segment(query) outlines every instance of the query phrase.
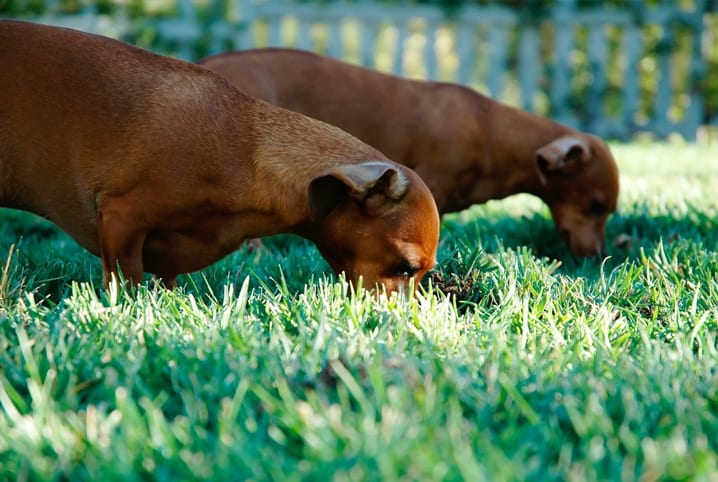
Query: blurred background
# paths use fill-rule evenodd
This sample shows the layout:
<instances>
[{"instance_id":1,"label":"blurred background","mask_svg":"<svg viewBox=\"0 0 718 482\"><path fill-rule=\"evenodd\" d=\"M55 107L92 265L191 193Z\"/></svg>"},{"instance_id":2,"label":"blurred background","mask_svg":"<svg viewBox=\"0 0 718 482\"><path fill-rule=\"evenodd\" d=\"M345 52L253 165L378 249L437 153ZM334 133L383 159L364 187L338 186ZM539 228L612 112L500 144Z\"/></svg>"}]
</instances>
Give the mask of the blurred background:
<instances>
[{"instance_id":1,"label":"blurred background","mask_svg":"<svg viewBox=\"0 0 718 482\"><path fill-rule=\"evenodd\" d=\"M142 47L190 61L218 52L269 46L286 46L311 50L365 66L413 78L459 82L510 105L529 110L610 139L629 140L644 136L653 139L718 140L718 0L424 0L96 0L0 0L0 17L60 25L119 38Z\"/></svg>"}]
</instances>

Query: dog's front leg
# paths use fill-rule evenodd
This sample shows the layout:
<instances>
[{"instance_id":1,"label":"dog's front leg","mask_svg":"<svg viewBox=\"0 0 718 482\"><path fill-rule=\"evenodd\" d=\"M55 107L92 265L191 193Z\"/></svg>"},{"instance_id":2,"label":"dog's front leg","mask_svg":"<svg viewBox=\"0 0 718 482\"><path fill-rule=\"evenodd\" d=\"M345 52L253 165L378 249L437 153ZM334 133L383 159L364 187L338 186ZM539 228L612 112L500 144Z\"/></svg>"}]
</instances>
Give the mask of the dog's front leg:
<instances>
[{"instance_id":1,"label":"dog's front leg","mask_svg":"<svg viewBox=\"0 0 718 482\"><path fill-rule=\"evenodd\" d=\"M119 271L131 287L141 282L143 277L143 247L147 233L145 229L138 228L136 221L127 212L109 209L99 210L97 219L100 251L103 266L104 284L106 289L113 278L119 280Z\"/></svg>"}]
</instances>

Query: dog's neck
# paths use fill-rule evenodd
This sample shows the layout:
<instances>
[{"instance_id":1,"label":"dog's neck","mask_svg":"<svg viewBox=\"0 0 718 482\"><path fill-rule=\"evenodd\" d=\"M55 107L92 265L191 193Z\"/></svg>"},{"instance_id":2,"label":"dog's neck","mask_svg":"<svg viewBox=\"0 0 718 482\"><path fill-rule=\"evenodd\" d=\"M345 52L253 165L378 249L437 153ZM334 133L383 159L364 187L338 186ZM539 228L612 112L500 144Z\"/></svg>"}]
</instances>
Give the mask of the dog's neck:
<instances>
[{"instance_id":1,"label":"dog's neck","mask_svg":"<svg viewBox=\"0 0 718 482\"><path fill-rule=\"evenodd\" d=\"M310 183L338 165L366 161L384 159L378 152L337 128L316 120L285 110L271 107L269 112L263 111L268 104L262 103L260 110L254 119L255 137L255 146L253 150L253 189L251 195L254 207L275 219L282 228L279 232L303 232L310 221L308 194ZM292 117L291 122L280 121L279 117ZM326 139L332 139L331 144L326 143Z\"/></svg>"},{"instance_id":2,"label":"dog's neck","mask_svg":"<svg viewBox=\"0 0 718 482\"><path fill-rule=\"evenodd\" d=\"M537 164L537 150L558 138L574 131L551 120L508 106L501 104L476 93L471 99L479 129L473 139L472 151L480 153L475 159L477 171L482 173L477 187L472 194L472 202L478 203L493 199L500 199L521 192L531 193L543 199L546 189L541 180Z\"/></svg>"}]
</instances>

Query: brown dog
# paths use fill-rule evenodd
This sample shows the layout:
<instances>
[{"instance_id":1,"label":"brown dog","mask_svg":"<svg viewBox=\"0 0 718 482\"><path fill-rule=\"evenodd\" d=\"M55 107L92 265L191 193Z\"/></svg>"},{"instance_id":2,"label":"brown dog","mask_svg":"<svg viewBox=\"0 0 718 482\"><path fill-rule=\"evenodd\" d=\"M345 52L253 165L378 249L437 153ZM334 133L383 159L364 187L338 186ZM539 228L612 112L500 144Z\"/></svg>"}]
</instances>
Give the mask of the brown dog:
<instances>
[{"instance_id":1,"label":"brown dog","mask_svg":"<svg viewBox=\"0 0 718 482\"><path fill-rule=\"evenodd\" d=\"M102 258L106 284L119 268L129 281L138 282L146 270L173 286L177 275L205 267L236 249L244 239L283 232L295 233L314 241L335 272L345 272L352 282L363 276L365 287L379 283L393 291L413 277L417 282L435 263L439 224L437 208L428 188L415 173L386 159L381 153L334 127L246 96L219 75L201 67L154 54L111 39L60 28L4 20L0 28L0 205L34 212L53 221L83 246Z\"/></svg>"},{"instance_id":2,"label":"brown dog","mask_svg":"<svg viewBox=\"0 0 718 482\"><path fill-rule=\"evenodd\" d=\"M606 144L597 137L576 131L547 119L500 104L470 89L453 84L409 80L354 66L311 53L286 49L262 49L222 54L204 59L200 64L224 75L247 93L275 104L336 125L380 150L390 158L415 170L429 186L442 213L460 210L474 204L523 192L537 195L549 206L558 229L574 254L584 256L603 252L605 223L609 214L615 210L619 187L616 164Z\"/></svg>"}]
</instances>

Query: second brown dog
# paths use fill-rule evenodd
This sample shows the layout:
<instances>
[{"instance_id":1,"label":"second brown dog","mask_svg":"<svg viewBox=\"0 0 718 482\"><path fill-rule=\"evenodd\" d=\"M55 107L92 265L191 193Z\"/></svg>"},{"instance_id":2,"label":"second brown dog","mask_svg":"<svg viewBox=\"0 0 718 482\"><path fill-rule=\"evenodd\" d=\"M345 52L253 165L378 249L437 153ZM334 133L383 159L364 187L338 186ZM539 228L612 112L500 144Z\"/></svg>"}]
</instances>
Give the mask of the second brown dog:
<instances>
[{"instance_id":1,"label":"second brown dog","mask_svg":"<svg viewBox=\"0 0 718 482\"><path fill-rule=\"evenodd\" d=\"M619 187L617 166L608 147L601 139L538 116L501 104L468 88L454 84L414 81L355 66L307 52L285 49L260 49L218 55L204 59L199 63L225 76L250 95L338 126L380 150L390 158L415 170L429 186L442 213L460 210L474 204L523 192L535 194L549 206L556 226L573 254L583 256L599 254L604 251L606 219L616 208Z\"/></svg>"}]
</instances>

